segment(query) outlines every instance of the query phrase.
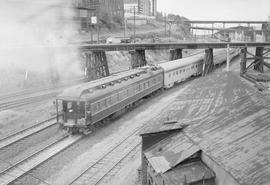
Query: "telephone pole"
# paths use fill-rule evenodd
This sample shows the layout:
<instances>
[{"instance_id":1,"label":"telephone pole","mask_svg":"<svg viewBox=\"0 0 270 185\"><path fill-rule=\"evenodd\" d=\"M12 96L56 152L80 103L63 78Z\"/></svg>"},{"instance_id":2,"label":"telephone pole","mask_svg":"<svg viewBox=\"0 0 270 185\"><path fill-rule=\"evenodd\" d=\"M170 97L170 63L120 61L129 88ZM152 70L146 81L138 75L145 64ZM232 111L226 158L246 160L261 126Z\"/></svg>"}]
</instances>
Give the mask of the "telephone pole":
<instances>
[{"instance_id":1,"label":"telephone pole","mask_svg":"<svg viewBox=\"0 0 270 185\"><path fill-rule=\"evenodd\" d=\"M136 27L136 6L133 7L134 15L134 39L133 37L134 41L133 42L135 43Z\"/></svg>"}]
</instances>

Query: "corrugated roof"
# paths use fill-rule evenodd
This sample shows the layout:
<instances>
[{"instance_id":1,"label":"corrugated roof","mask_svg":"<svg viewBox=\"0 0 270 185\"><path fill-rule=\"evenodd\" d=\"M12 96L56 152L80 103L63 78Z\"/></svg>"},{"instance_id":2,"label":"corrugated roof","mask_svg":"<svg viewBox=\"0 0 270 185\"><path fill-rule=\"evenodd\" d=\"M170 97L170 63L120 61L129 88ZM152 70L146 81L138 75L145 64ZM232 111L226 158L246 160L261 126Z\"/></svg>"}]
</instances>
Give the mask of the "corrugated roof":
<instances>
[{"instance_id":1,"label":"corrugated roof","mask_svg":"<svg viewBox=\"0 0 270 185\"><path fill-rule=\"evenodd\" d=\"M180 95L176 99L173 104L166 108L163 115L170 114L173 118L188 125L184 130L173 136L167 138L146 151L148 157L163 156L172 166L182 161L181 152L193 153L193 147L196 146L205 153L242 185L265 185L270 183L270 107L269 94L264 94L260 93L248 85L237 75L233 73L223 73L208 76L195 81ZM153 122L157 122L150 127L154 133L163 129L162 122L157 119ZM160 146L164 148L161 154L155 152ZM162 115L158 118L162 120Z\"/></svg>"},{"instance_id":2,"label":"corrugated roof","mask_svg":"<svg viewBox=\"0 0 270 185\"><path fill-rule=\"evenodd\" d=\"M203 163L200 161L195 161L187 164L181 165L180 165L169 171L162 175L166 179L166 182L170 182L167 184L174 185L178 185L186 183L191 184L201 181L202 179L206 180L204 181L204 185L215 185L215 181L214 180L215 176L214 172ZM211 181L206 181L210 179L214 179Z\"/></svg>"},{"instance_id":3,"label":"corrugated roof","mask_svg":"<svg viewBox=\"0 0 270 185\"><path fill-rule=\"evenodd\" d=\"M253 94L253 95L240 98L234 101L232 104L216 109L215 114L210 115L204 119L190 122L190 126L184 132L193 140L198 143L199 147L236 179L239 183L244 185L248 184L253 185L263 185L270 182L270 120L270 108L269 101L263 95L257 94Z\"/></svg>"},{"instance_id":4,"label":"corrugated roof","mask_svg":"<svg viewBox=\"0 0 270 185\"><path fill-rule=\"evenodd\" d=\"M157 144L147 149L144 153L147 158L149 162L154 168L158 173L163 173L175 166L186 159L199 151L200 151L199 147L186 137L185 135L181 134L176 134L178 135L173 135L168 137Z\"/></svg>"},{"instance_id":5,"label":"corrugated roof","mask_svg":"<svg viewBox=\"0 0 270 185\"><path fill-rule=\"evenodd\" d=\"M145 134L161 132L165 131L178 129L182 127L187 122L194 120L203 119L201 118L206 117L214 112L217 107L226 105L230 103L238 98L249 95L255 93L255 89L244 83L234 73L230 72L228 73L224 73L214 74L194 80L190 85L186 87L184 91L167 107L163 109L159 116L149 121L149 125L148 123L140 134ZM168 119L172 120L176 120L179 122L175 124L163 124Z\"/></svg>"}]
</instances>

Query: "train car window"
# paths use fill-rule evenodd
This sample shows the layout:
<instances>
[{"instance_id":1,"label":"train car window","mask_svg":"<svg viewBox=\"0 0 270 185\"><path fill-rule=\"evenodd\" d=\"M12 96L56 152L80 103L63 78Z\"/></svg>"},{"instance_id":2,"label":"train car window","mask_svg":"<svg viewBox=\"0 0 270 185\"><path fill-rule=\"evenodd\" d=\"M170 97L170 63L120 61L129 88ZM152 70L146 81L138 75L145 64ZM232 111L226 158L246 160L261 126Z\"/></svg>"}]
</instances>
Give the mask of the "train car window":
<instances>
[{"instance_id":1,"label":"train car window","mask_svg":"<svg viewBox=\"0 0 270 185\"><path fill-rule=\"evenodd\" d=\"M173 76L175 76L175 72L173 72Z\"/></svg>"},{"instance_id":2,"label":"train car window","mask_svg":"<svg viewBox=\"0 0 270 185\"><path fill-rule=\"evenodd\" d=\"M67 109L69 109L67 110L72 109L72 102L67 102Z\"/></svg>"},{"instance_id":3,"label":"train car window","mask_svg":"<svg viewBox=\"0 0 270 185\"><path fill-rule=\"evenodd\" d=\"M108 97L107 100L107 105L111 105L112 104L111 99L111 97Z\"/></svg>"},{"instance_id":4,"label":"train car window","mask_svg":"<svg viewBox=\"0 0 270 185\"><path fill-rule=\"evenodd\" d=\"M169 79L171 77L171 73L169 73Z\"/></svg>"},{"instance_id":5,"label":"train car window","mask_svg":"<svg viewBox=\"0 0 270 185\"><path fill-rule=\"evenodd\" d=\"M151 87L150 86L150 81L147 81L147 88Z\"/></svg>"},{"instance_id":6,"label":"train car window","mask_svg":"<svg viewBox=\"0 0 270 185\"><path fill-rule=\"evenodd\" d=\"M143 83L143 89L146 89L146 83Z\"/></svg>"},{"instance_id":7,"label":"train car window","mask_svg":"<svg viewBox=\"0 0 270 185\"><path fill-rule=\"evenodd\" d=\"M84 114L85 112L85 102L79 102L79 108L80 114Z\"/></svg>"},{"instance_id":8,"label":"train car window","mask_svg":"<svg viewBox=\"0 0 270 185\"><path fill-rule=\"evenodd\" d=\"M176 72L176 75L178 75L178 69Z\"/></svg>"},{"instance_id":9,"label":"train car window","mask_svg":"<svg viewBox=\"0 0 270 185\"><path fill-rule=\"evenodd\" d=\"M97 112L97 104L95 103L93 104L92 105L92 112L95 113Z\"/></svg>"},{"instance_id":10,"label":"train car window","mask_svg":"<svg viewBox=\"0 0 270 185\"><path fill-rule=\"evenodd\" d=\"M102 100L104 107L107 107L108 106L106 97L104 100Z\"/></svg>"},{"instance_id":11,"label":"train car window","mask_svg":"<svg viewBox=\"0 0 270 185\"><path fill-rule=\"evenodd\" d=\"M63 103L63 112L67 112L67 102L65 101L63 101L62 105Z\"/></svg>"},{"instance_id":12,"label":"train car window","mask_svg":"<svg viewBox=\"0 0 270 185\"><path fill-rule=\"evenodd\" d=\"M111 97L111 104L115 104L117 101L117 94L113 94Z\"/></svg>"},{"instance_id":13,"label":"train car window","mask_svg":"<svg viewBox=\"0 0 270 185\"><path fill-rule=\"evenodd\" d=\"M99 111L101 111L103 108L103 104L100 100L100 102L98 102Z\"/></svg>"},{"instance_id":14,"label":"train car window","mask_svg":"<svg viewBox=\"0 0 270 185\"><path fill-rule=\"evenodd\" d=\"M134 86L128 89L128 97L134 96L133 95L134 89L135 87Z\"/></svg>"}]
</instances>

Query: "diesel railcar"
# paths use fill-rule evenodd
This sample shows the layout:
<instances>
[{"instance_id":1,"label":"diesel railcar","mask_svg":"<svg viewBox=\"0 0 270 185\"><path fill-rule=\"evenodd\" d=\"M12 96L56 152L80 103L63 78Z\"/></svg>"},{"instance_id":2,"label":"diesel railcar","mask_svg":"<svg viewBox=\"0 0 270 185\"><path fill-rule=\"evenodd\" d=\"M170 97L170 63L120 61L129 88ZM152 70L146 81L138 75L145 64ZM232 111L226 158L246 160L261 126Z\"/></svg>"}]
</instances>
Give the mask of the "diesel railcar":
<instances>
[{"instance_id":1,"label":"diesel railcar","mask_svg":"<svg viewBox=\"0 0 270 185\"><path fill-rule=\"evenodd\" d=\"M56 101L57 107L57 122L71 133L87 133L93 129L97 123L105 118L114 114L142 98L163 87L163 69L153 66L149 66L137 69L136 69L100 79L67 89L60 95L58 97Z\"/></svg>"}]
</instances>

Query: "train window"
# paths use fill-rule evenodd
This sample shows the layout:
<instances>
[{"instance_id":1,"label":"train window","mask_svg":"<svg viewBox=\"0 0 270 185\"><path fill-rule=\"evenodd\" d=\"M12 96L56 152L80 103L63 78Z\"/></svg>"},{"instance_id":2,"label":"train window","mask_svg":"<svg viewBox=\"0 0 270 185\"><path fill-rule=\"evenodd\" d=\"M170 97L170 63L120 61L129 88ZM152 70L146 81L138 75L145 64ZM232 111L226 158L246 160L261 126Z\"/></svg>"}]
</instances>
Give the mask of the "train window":
<instances>
[{"instance_id":1,"label":"train window","mask_svg":"<svg viewBox=\"0 0 270 185\"><path fill-rule=\"evenodd\" d=\"M175 72L173 72L173 76L175 76Z\"/></svg>"},{"instance_id":2,"label":"train window","mask_svg":"<svg viewBox=\"0 0 270 185\"><path fill-rule=\"evenodd\" d=\"M127 96L127 91L125 90L122 91L123 95L123 98L124 100Z\"/></svg>"},{"instance_id":3,"label":"train window","mask_svg":"<svg viewBox=\"0 0 270 185\"><path fill-rule=\"evenodd\" d=\"M113 94L111 97L111 103L114 104L118 101L117 98L117 94Z\"/></svg>"},{"instance_id":4,"label":"train window","mask_svg":"<svg viewBox=\"0 0 270 185\"><path fill-rule=\"evenodd\" d=\"M178 75L178 69L176 72L176 75Z\"/></svg>"},{"instance_id":5,"label":"train window","mask_svg":"<svg viewBox=\"0 0 270 185\"><path fill-rule=\"evenodd\" d=\"M93 104L92 105L92 111L93 113L97 112L97 104L95 103Z\"/></svg>"},{"instance_id":6,"label":"train window","mask_svg":"<svg viewBox=\"0 0 270 185\"><path fill-rule=\"evenodd\" d=\"M109 104L107 98L105 98L104 101L105 106L106 108Z\"/></svg>"},{"instance_id":7,"label":"train window","mask_svg":"<svg viewBox=\"0 0 270 185\"><path fill-rule=\"evenodd\" d=\"M99 102L99 106L100 110L103 110L105 106L105 102L106 101L102 100Z\"/></svg>"},{"instance_id":8,"label":"train window","mask_svg":"<svg viewBox=\"0 0 270 185\"><path fill-rule=\"evenodd\" d=\"M63 101L63 112L67 112L67 102L65 101Z\"/></svg>"},{"instance_id":9,"label":"train window","mask_svg":"<svg viewBox=\"0 0 270 185\"><path fill-rule=\"evenodd\" d=\"M118 101L121 101L122 99L122 94L121 90L118 94Z\"/></svg>"},{"instance_id":10,"label":"train window","mask_svg":"<svg viewBox=\"0 0 270 185\"><path fill-rule=\"evenodd\" d=\"M101 107L100 108L100 103L98 101L96 104L97 112L100 111Z\"/></svg>"},{"instance_id":11,"label":"train window","mask_svg":"<svg viewBox=\"0 0 270 185\"><path fill-rule=\"evenodd\" d=\"M171 77L171 73L169 73L169 77Z\"/></svg>"},{"instance_id":12,"label":"train window","mask_svg":"<svg viewBox=\"0 0 270 185\"><path fill-rule=\"evenodd\" d=\"M111 97L108 97L107 100L107 106L112 104L111 99Z\"/></svg>"},{"instance_id":13,"label":"train window","mask_svg":"<svg viewBox=\"0 0 270 185\"><path fill-rule=\"evenodd\" d=\"M79 102L79 110L81 114L84 114L85 110L85 102Z\"/></svg>"},{"instance_id":14,"label":"train window","mask_svg":"<svg viewBox=\"0 0 270 185\"><path fill-rule=\"evenodd\" d=\"M67 110L72 109L72 102L67 102L67 109L69 109Z\"/></svg>"}]
</instances>

